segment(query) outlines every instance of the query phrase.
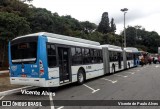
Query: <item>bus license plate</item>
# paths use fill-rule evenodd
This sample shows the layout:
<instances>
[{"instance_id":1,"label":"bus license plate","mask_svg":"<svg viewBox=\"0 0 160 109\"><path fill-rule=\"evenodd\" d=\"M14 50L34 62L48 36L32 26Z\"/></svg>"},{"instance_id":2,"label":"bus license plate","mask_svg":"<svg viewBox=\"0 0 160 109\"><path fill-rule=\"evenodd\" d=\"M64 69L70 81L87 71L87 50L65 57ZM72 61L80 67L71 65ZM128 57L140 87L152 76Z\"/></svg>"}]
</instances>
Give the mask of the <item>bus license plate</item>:
<instances>
[{"instance_id":1,"label":"bus license plate","mask_svg":"<svg viewBox=\"0 0 160 109\"><path fill-rule=\"evenodd\" d=\"M22 73L21 77L27 77L27 75L23 74Z\"/></svg>"}]
</instances>

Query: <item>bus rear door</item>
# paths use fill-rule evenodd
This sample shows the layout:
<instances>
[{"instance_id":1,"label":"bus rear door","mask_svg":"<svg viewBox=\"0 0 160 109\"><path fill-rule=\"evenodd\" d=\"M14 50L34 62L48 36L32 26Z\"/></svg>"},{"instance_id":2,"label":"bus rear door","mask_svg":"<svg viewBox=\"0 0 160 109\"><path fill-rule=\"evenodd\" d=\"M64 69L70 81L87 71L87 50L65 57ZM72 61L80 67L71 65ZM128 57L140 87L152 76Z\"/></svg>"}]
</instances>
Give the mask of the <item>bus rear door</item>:
<instances>
[{"instance_id":1,"label":"bus rear door","mask_svg":"<svg viewBox=\"0 0 160 109\"><path fill-rule=\"evenodd\" d=\"M69 56L70 56L69 53L69 48L59 47L58 48L58 53L59 67L60 79L60 83L70 82L70 69Z\"/></svg>"}]
</instances>

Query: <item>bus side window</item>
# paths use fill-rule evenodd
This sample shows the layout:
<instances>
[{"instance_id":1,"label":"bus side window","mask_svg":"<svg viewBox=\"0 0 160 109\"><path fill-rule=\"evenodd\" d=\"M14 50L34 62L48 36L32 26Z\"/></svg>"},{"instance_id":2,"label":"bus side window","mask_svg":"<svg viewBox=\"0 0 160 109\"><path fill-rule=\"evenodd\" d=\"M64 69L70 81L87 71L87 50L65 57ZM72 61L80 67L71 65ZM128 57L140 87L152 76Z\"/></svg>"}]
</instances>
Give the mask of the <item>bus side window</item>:
<instances>
[{"instance_id":1,"label":"bus side window","mask_svg":"<svg viewBox=\"0 0 160 109\"><path fill-rule=\"evenodd\" d=\"M98 63L102 63L103 62L102 51L101 50L97 50L98 54L97 55Z\"/></svg>"},{"instance_id":2,"label":"bus side window","mask_svg":"<svg viewBox=\"0 0 160 109\"><path fill-rule=\"evenodd\" d=\"M90 58L89 60L90 54L89 49L85 48L84 53L83 63L86 64L90 63Z\"/></svg>"},{"instance_id":3,"label":"bus side window","mask_svg":"<svg viewBox=\"0 0 160 109\"><path fill-rule=\"evenodd\" d=\"M54 45L53 44L51 45L52 44L47 44L47 53L48 57L47 55L48 59L48 67L55 67L57 65L56 56L56 50Z\"/></svg>"},{"instance_id":4,"label":"bus side window","mask_svg":"<svg viewBox=\"0 0 160 109\"><path fill-rule=\"evenodd\" d=\"M97 50L94 50L94 62L97 63L98 63L97 56Z\"/></svg>"},{"instance_id":5,"label":"bus side window","mask_svg":"<svg viewBox=\"0 0 160 109\"><path fill-rule=\"evenodd\" d=\"M71 50L72 61L72 65L76 64L76 59L75 61L76 57L75 47L72 47Z\"/></svg>"},{"instance_id":6,"label":"bus side window","mask_svg":"<svg viewBox=\"0 0 160 109\"><path fill-rule=\"evenodd\" d=\"M111 63L113 61L112 56L112 51L109 51L109 59Z\"/></svg>"},{"instance_id":7,"label":"bus side window","mask_svg":"<svg viewBox=\"0 0 160 109\"><path fill-rule=\"evenodd\" d=\"M81 48L78 48L77 46L76 51L76 63L78 64L82 64L82 52Z\"/></svg>"},{"instance_id":8,"label":"bus side window","mask_svg":"<svg viewBox=\"0 0 160 109\"><path fill-rule=\"evenodd\" d=\"M95 63L94 58L94 50L92 49L90 49L90 63Z\"/></svg>"},{"instance_id":9,"label":"bus side window","mask_svg":"<svg viewBox=\"0 0 160 109\"><path fill-rule=\"evenodd\" d=\"M100 63L104 62L103 61L103 57L102 50L100 50Z\"/></svg>"}]
</instances>

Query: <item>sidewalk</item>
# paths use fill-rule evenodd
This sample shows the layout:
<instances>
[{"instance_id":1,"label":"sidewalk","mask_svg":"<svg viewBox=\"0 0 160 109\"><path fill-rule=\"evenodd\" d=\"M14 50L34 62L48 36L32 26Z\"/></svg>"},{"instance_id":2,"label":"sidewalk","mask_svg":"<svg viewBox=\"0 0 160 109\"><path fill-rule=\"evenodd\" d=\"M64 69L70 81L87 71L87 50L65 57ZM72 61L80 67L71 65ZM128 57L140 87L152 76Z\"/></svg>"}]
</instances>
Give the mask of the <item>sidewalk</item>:
<instances>
[{"instance_id":1,"label":"sidewalk","mask_svg":"<svg viewBox=\"0 0 160 109\"><path fill-rule=\"evenodd\" d=\"M23 87L25 86L19 85L11 85L10 83L9 72L7 72L8 70L4 71L0 71L0 92L9 90L17 88Z\"/></svg>"}]
</instances>

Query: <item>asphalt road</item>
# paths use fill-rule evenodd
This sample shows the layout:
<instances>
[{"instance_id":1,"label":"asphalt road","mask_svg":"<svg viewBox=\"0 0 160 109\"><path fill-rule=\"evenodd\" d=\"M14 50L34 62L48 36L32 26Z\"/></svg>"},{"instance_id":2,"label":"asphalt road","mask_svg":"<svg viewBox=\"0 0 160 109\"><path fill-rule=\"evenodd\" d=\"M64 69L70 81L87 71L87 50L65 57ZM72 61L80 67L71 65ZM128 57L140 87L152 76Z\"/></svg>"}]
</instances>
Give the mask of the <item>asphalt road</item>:
<instances>
[{"instance_id":1,"label":"asphalt road","mask_svg":"<svg viewBox=\"0 0 160 109\"><path fill-rule=\"evenodd\" d=\"M19 93L14 94L1 97L0 98L0 99L5 100L160 100L160 65L158 64L153 64L151 65L147 65L143 67L138 67L123 71L117 73L112 75L104 76L89 80L85 82L85 84L77 86L77 84L73 84L67 85L57 88L42 88L31 90L34 91L49 91L56 94L54 95L56 96L40 95L31 95ZM54 106L32 107L23 107L23 109L116 109L147 109L159 109L160 107L160 106L62 106L55 106L55 101L50 103ZM17 107L11 106L13 107L0 107L0 109L22 109L22 107Z\"/></svg>"}]
</instances>

